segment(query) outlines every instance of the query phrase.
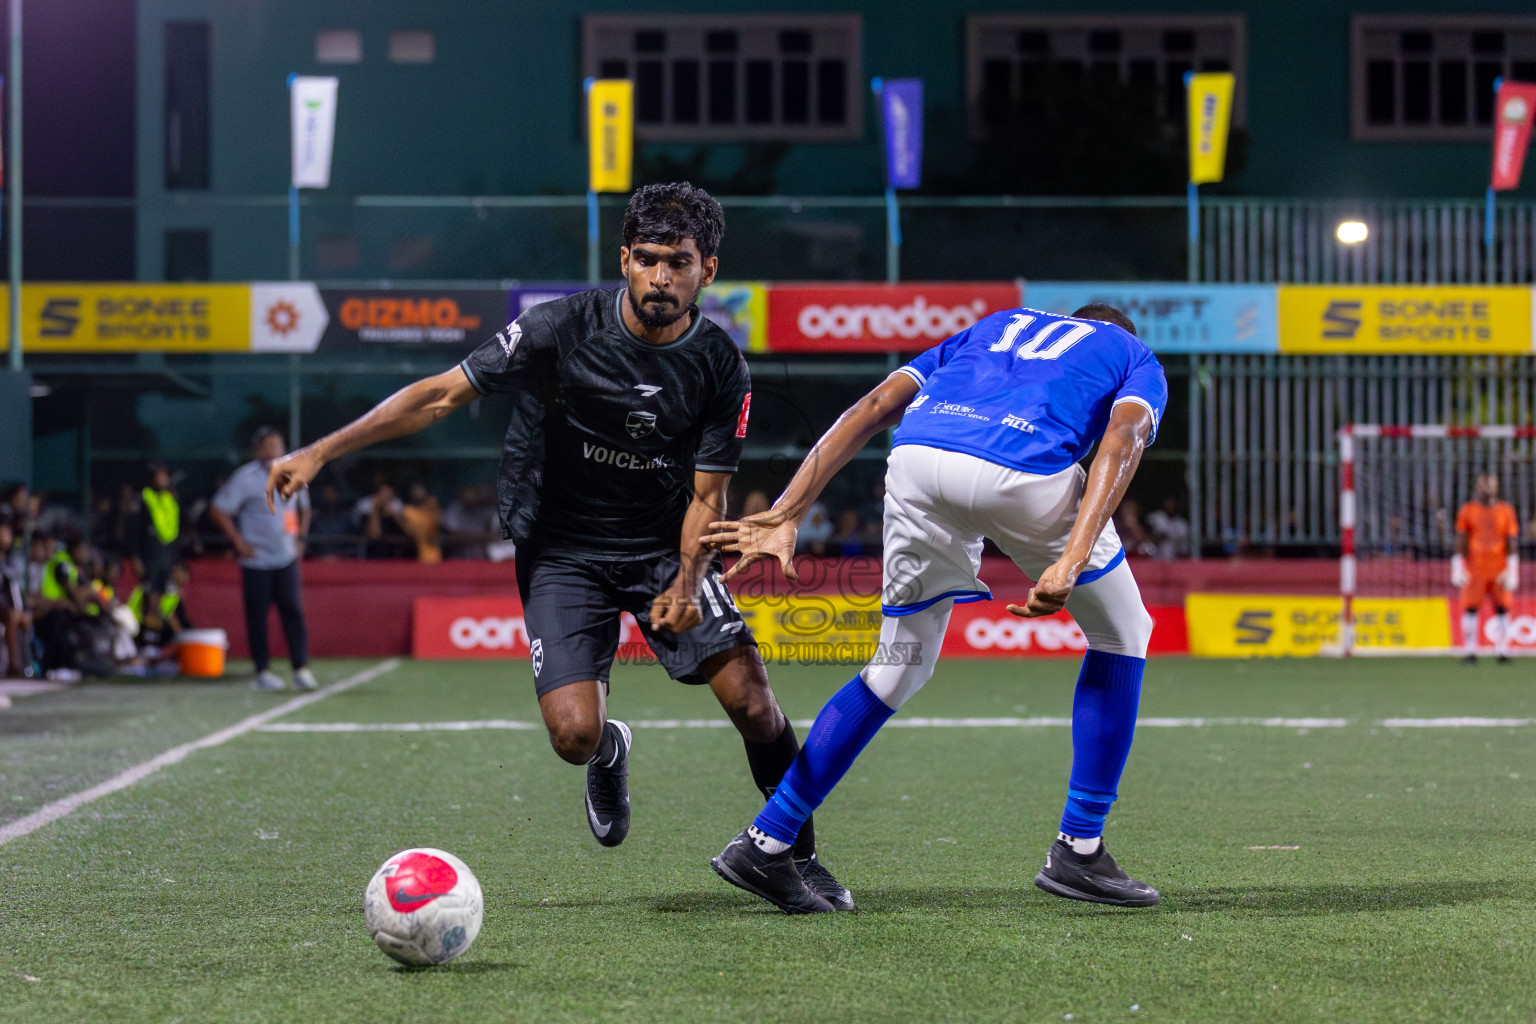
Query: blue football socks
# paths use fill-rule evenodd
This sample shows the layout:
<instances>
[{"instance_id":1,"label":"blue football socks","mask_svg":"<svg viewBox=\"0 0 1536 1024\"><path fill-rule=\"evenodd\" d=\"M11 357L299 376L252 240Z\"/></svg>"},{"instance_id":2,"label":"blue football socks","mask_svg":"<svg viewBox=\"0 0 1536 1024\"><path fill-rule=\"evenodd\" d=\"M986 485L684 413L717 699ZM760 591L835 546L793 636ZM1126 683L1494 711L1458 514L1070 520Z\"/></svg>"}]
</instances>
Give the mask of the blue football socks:
<instances>
[{"instance_id":1,"label":"blue football socks","mask_svg":"<svg viewBox=\"0 0 1536 1024\"><path fill-rule=\"evenodd\" d=\"M1075 690L1072 727L1073 761L1067 801L1060 828L1063 834L1083 839L1100 837L1132 744L1146 659L1092 650L1087 651Z\"/></svg>"},{"instance_id":2,"label":"blue football socks","mask_svg":"<svg viewBox=\"0 0 1536 1024\"><path fill-rule=\"evenodd\" d=\"M867 744L894 712L869 689L860 676L856 676L835 694L818 715L798 754L754 824L762 832L782 842L792 844L805 821L823 801Z\"/></svg>"}]
</instances>

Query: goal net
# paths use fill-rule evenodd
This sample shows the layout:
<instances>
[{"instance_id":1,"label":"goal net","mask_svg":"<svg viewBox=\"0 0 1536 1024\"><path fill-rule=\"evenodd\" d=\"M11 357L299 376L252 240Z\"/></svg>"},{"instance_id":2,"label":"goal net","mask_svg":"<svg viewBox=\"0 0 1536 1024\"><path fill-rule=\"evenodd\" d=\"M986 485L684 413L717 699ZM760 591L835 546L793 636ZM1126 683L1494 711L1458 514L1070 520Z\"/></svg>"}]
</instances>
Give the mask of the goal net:
<instances>
[{"instance_id":1,"label":"goal net","mask_svg":"<svg viewBox=\"0 0 1536 1024\"><path fill-rule=\"evenodd\" d=\"M1340 632L1341 654L1398 653L1440 654L1461 647L1462 593L1452 582L1451 560L1456 551L1458 510L1474 497L1478 475L1491 472L1500 482L1499 499L1513 505L1520 534L1513 542L1522 562L1509 623L1511 653L1536 653L1536 435L1536 427L1501 425L1474 427L1354 424L1339 433L1341 557L1340 578L1344 627ZM1479 645L1490 652L1498 633L1490 600L1484 600L1479 613Z\"/></svg>"}]
</instances>

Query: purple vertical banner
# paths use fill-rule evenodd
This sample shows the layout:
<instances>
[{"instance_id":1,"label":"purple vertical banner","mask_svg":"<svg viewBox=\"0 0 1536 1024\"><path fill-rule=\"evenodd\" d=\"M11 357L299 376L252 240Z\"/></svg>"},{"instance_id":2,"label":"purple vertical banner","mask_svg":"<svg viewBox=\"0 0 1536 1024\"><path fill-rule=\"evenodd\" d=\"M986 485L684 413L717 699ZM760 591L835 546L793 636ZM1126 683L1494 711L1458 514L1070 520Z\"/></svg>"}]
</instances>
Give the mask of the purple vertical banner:
<instances>
[{"instance_id":1,"label":"purple vertical banner","mask_svg":"<svg viewBox=\"0 0 1536 1024\"><path fill-rule=\"evenodd\" d=\"M888 187L895 189L914 189L920 187L922 166L923 108L923 81L917 78L885 79L881 81L880 92L886 146Z\"/></svg>"}]
</instances>

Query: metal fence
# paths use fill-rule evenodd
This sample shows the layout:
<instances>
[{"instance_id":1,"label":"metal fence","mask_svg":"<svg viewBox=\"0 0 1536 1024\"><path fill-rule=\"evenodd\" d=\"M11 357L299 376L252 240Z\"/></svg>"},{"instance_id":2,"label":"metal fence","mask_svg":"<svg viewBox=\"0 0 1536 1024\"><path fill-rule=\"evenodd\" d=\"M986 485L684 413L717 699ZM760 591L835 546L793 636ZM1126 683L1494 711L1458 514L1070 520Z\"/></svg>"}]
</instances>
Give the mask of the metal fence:
<instances>
[{"instance_id":1,"label":"metal fence","mask_svg":"<svg viewBox=\"0 0 1536 1024\"><path fill-rule=\"evenodd\" d=\"M1531 283L1536 280L1536 202L1500 200L1491 279L1483 242L1484 206L1473 200L1356 201L1214 197L1203 200L1197 278L1215 282ZM301 200L300 277L331 280L581 280L587 276L588 244L584 196L352 196L306 193ZM1016 279L1185 280L1190 274L1184 197L944 196L902 195L898 276L911 280ZM878 196L724 196L728 225L721 270L728 278L779 280L879 280L885 278L890 254L884 200ZM214 277L230 281L287 278L287 197L178 194L138 199L34 198L27 200L28 238L65 237L91 218L136 218L140 235L138 277L157 280L163 272L159 235L165 231L209 230ZM611 275L625 198L607 195L600 204L599 266ZM1344 219L1363 219L1371 232L1364 242L1345 246L1334 233ZM95 266L72 249L68 265Z\"/></svg>"},{"instance_id":2,"label":"metal fence","mask_svg":"<svg viewBox=\"0 0 1536 1024\"><path fill-rule=\"evenodd\" d=\"M1493 257L1483 244L1486 221L1484 204L1467 200L1368 202L1318 200L1217 199L1202 208L1202 244L1200 276L1205 281L1253 283L1532 283L1536 229L1536 203L1503 201L1496 209ZM1347 245L1336 238L1337 226L1348 219L1364 222L1369 232L1366 240Z\"/></svg>"},{"instance_id":3,"label":"metal fence","mask_svg":"<svg viewBox=\"0 0 1536 1024\"><path fill-rule=\"evenodd\" d=\"M1530 357L1302 356L1230 356L1197 357L1192 363L1188 478L1194 531L1208 550L1283 547L1332 547L1338 543L1338 474L1335 438L1339 427L1352 422L1468 425L1531 424L1536 413L1536 360Z\"/></svg>"}]
</instances>

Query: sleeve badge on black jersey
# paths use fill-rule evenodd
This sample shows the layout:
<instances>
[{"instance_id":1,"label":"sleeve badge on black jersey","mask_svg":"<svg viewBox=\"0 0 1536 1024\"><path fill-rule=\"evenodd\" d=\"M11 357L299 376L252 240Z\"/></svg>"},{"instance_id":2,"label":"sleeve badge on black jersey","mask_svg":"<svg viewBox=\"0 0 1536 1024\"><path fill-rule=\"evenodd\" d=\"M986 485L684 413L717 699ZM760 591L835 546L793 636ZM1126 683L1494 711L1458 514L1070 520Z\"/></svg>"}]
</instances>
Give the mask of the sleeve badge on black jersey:
<instances>
[{"instance_id":1,"label":"sleeve badge on black jersey","mask_svg":"<svg viewBox=\"0 0 1536 1024\"><path fill-rule=\"evenodd\" d=\"M518 322L514 321L496 335L496 339L503 351L506 357L510 358L522 336L522 331Z\"/></svg>"},{"instance_id":2,"label":"sleeve badge on black jersey","mask_svg":"<svg viewBox=\"0 0 1536 1024\"><path fill-rule=\"evenodd\" d=\"M746 437L752 395L750 391L745 394L739 415L735 436L738 439Z\"/></svg>"}]
</instances>

